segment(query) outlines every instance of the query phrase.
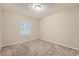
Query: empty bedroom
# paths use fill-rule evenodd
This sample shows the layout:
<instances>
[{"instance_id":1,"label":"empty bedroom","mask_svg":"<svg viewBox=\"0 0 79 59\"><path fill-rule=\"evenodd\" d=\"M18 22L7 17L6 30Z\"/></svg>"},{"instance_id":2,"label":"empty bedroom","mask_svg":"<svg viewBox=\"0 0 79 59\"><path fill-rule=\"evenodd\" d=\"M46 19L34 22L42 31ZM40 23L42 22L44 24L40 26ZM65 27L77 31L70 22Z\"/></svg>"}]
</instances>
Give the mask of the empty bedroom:
<instances>
[{"instance_id":1,"label":"empty bedroom","mask_svg":"<svg viewBox=\"0 0 79 59\"><path fill-rule=\"evenodd\" d=\"M0 56L79 56L79 44L78 46L79 42L79 4L77 3L0 3Z\"/></svg>"}]
</instances>

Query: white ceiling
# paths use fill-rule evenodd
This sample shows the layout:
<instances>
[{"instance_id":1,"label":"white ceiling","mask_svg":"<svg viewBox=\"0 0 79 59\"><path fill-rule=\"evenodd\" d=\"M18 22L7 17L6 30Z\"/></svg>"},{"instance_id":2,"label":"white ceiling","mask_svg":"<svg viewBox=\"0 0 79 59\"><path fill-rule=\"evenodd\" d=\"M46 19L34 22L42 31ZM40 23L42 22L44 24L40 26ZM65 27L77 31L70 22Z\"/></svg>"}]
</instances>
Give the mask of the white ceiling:
<instances>
[{"instance_id":1,"label":"white ceiling","mask_svg":"<svg viewBox=\"0 0 79 59\"><path fill-rule=\"evenodd\" d=\"M79 5L79 4L73 4L69 3L71 4L65 3L61 4L63 3L40 3L40 4L42 8L41 10L36 10L33 8L32 7L33 3L15 3L17 4L8 3L6 4L0 4L3 9L5 9L15 12L20 13L24 15L28 16L32 18L39 19L43 18L55 13L59 12L63 10L70 9L76 7L78 7ZM39 3L38 2L38 4L39 4Z\"/></svg>"}]
</instances>

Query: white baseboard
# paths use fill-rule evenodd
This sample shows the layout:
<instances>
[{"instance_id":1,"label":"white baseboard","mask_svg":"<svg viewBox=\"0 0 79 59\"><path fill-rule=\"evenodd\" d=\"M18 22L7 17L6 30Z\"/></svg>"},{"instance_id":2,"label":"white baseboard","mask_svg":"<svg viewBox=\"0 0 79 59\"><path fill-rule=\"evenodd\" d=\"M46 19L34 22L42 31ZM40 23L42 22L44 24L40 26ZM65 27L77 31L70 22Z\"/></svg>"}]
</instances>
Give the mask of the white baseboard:
<instances>
[{"instance_id":1,"label":"white baseboard","mask_svg":"<svg viewBox=\"0 0 79 59\"><path fill-rule=\"evenodd\" d=\"M37 40L35 39L30 39L28 40L22 41L9 44L3 45L1 48L11 45L18 44L29 41L33 40Z\"/></svg>"},{"instance_id":2,"label":"white baseboard","mask_svg":"<svg viewBox=\"0 0 79 59\"><path fill-rule=\"evenodd\" d=\"M76 50L79 50L78 48L71 47L66 45L64 45L60 43L54 42L47 39L43 39L43 38L40 40L44 40L55 44L66 47ZM3 45L2 48L7 46L17 44L29 41L33 40L37 40L35 39L30 39L28 40L22 41L14 43ZM0 47L0 49L1 49L1 48Z\"/></svg>"},{"instance_id":3,"label":"white baseboard","mask_svg":"<svg viewBox=\"0 0 79 59\"><path fill-rule=\"evenodd\" d=\"M74 50L79 50L78 48L71 47L64 44L59 43L51 41L51 40L41 38L43 39L41 40L44 40L55 44L66 47L70 48Z\"/></svg>"}]
</instances>

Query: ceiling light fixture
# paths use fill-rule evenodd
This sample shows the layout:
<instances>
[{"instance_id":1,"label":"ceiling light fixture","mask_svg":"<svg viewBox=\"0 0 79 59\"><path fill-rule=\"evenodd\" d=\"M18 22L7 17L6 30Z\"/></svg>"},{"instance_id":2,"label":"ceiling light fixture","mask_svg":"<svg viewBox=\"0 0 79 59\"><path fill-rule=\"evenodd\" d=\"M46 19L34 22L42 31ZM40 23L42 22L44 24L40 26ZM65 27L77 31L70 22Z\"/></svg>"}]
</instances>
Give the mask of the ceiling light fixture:
<instances>
[{"instance_id":1,"label":"ceiling light fixture","mask_svg":"<svg viewBox=\"0 0 79 59\"><path fill-rule=\"evenodd\" d=\"M37 10L40 10L41 8L42 7L38 4L34 4L36 5L31 6Z\"/></svg>"}]
</instances>

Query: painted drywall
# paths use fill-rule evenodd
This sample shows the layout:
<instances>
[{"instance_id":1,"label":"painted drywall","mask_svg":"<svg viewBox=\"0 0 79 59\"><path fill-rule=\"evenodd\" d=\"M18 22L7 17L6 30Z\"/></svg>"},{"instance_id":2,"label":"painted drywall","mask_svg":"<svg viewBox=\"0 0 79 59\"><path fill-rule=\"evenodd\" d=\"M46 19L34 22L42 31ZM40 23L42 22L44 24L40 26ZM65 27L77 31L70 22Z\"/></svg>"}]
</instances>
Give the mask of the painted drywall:
<instances>
[{"instance_id":1,"label":"painted drywall","mask_svg":"<svg viewBox=\"0 0 79 59\"><path fill-rule=\"evenodd\" d=\"M40 38L45 40L50 41L57 44L63 45L69 47L71 47L75 49L79 49L79 44L78 46L79 42L79 8L73 8L69 10L65 10L61 12L53 14L53 15L47 17L40 20L40 35L41 37Z\"/></svg>"},{"instance_id":2,"label":"painted drywall","mask_svg":"<svg viewBox=\"0 0 79 59\"><path fill-rule=\"evenodd\" d=\"M26 16L16 13L10 11L4 10L2 12L2 31L3 29L2 34L2 39L3 37L2 42L2 46L6 46L7 45L16 43L29 40L33 39L37 39L38 37L38 32L37 34L38 30L38 20L30 18ZM23 36L21 36L20 31L20 22L22 21L27 21L31 22L32 27L31 32L31 34Z\"/></svg>"},{"instance_id":3,"label":"painted drywall","mask_svg":"<svg viewBox=\"0 0 79 59\"><path fill-rule=\"evenodd\" d=\"M2 19L1 14L2 16L1 7L0 10L0 48L1 50L1 46L2 34L2 27L1 29L2 25L1 22L2 24Z\"/></svg>"}]
</instances>

